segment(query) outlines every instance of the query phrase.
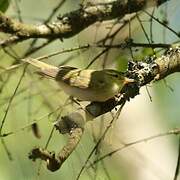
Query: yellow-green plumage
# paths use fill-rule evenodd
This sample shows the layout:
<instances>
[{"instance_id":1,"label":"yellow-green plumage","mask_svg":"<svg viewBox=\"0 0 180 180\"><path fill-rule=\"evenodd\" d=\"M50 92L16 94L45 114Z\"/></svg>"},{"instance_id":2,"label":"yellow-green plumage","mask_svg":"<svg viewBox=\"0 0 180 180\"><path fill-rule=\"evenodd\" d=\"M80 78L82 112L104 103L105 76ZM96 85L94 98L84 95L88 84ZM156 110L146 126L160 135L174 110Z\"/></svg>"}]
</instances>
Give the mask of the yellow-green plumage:
<instances>
[{"instance_id":1,"label":"yellow-green plumage","mask_svg":"<svg viewBox=\"0 0 180 180\"><path fill-rule=\"evenodd\" d=\"M33 59L29 59L25 61L37 67L41 70L40 72L55 79L59 84L62 89L69 95L85 101L94 101L103 102L111 98L112 98L119 93L124 86L125 84L130 83L135 81L133 79L129 79L124 76L123 73L111 69L97 70L92 70L88 69L82 70L72 67L66 66L58 67L60 68Z\"/></svg>"}]
</instances>

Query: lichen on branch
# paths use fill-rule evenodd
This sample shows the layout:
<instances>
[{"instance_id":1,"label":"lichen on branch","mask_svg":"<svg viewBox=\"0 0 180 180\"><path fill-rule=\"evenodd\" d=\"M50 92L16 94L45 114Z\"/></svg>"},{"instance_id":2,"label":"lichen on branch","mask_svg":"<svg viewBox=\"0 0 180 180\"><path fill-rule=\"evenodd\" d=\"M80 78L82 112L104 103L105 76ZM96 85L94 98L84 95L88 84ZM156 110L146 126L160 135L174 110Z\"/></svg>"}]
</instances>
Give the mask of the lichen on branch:
<instances>
[{"instance_id":1,"label":"lichen on branch","mask_svg":"<svg viewBox=\"0 0 180 180\"><path fill-rule=\"evenodd\" d=\"M145 8L145 7L158 6L162 4L168 0L131 0L127 1L117 0L109 3L91 4L87 4L86 6L82 6L77 10L70 12L58 17L57 21L46 24L37 25L21 23L5 15L4 13L0 12L0 31L6 33L13 35L9 41L9 39L1 41L0 44L2 46L6 46L10 44L32 38L44 38L53 39L60 38L60 39L72 37L91 25L99 21L103 21L110 20L117 18L121 18L127 14L137 12Z\"/></svg>"},{"instance_id":2,"label":"lichen on branch","mask_svg":"<svg viewBox=\"0 0 180 180\"><path fill-rule=\"evenodd\" d=\"M175 47L177 48L171 48L166 51L162 56L158 57L153 56L148 58L144 61L137 61L139 62L130 61L129 64L127 72L127 76L136 80L136 83L130 84L126 86L122 89L120 98L112 98L105 102L92 102L88 105L86 106L86 110L95 117L97 117L110 111L125 101L130 100L130 98L133 98L139 94L139 91L141 87L155 81L158 81L176 72L180 72L180 47Z\"/></svg>"}]
</instances>

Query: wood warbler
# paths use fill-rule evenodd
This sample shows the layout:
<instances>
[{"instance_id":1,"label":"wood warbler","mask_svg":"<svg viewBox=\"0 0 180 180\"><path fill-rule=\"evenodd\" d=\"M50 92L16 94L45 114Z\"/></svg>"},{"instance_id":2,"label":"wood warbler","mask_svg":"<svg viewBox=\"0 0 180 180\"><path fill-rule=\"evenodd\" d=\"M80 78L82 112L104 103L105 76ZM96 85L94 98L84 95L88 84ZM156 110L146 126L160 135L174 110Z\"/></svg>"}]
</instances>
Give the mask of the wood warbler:
<instances>
[{"instance_id":1,"label":"wood warbler","mask_svg":"<svg viewBox=\"0 0 180 180\"><path fill-rule=\"evenodd\" d=\"M63 91L69 95L78 98L79 100L88 101L92 101L103 102L111 98L120 93L120 92L126 83L127 84L134 82L134 79L130 79L124 76L124 73L120 72L110 69L97 70L85 69L80 69L68 66L64 66L58 67L39 61L35 59L24 59L23 61L28 63L40 69L40 73L52 78L56 80L59 84Z\"/></svg>"}]
</instances>

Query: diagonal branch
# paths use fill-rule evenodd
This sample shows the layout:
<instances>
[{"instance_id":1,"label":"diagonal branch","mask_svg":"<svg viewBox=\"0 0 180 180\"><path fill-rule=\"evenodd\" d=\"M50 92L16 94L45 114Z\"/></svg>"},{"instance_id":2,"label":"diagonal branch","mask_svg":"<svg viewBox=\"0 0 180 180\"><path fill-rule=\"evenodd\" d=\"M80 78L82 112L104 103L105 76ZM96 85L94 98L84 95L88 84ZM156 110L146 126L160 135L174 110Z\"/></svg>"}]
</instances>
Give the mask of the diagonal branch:
<instances>
[{"instance_id":1,"label":"diagonal branch","mask_svg":"<svg viewBox=\"0 0 180 180\"><path fill-rule=\"evenodd\" d=\"M176 72L180 72L180 47L171 48L165 52L162 56L158 57L149 57L144 63L143 61L137 62L130 62L126 76L135 79L134 84L127 85L122 91L119 98L113 98L105 102L92 102L88 105L86 107L85 113L86 115L90 113L93 116L91 120L98 116L110 111L118 105L122 105L121 106L120 110L128 99L129 100L139 94L139 89L143 86L153 81L157 81L162 79L171 74ZM36 148L31 151L29 158L35 161L35 160L39 158L47 162L47 168L52 171L55 171L59 169L63 163L70 155L77 146L83 134L84 125L89 120L83 117L80 113L75 113L75 112L61 118L55 125L59 132L63 134L69 134L69 138L67 143L60 152L56 156L56 154L40 148ZM78 175L77 178L78 180L82 172L86 166L90 158L110 127L114 120L112 120L107 128L104 132L103 135L99 140L89 155ZM168 133L176 134L179 133L179 129L178 131L172 131ZM52 66L56 69L57 67ZM84 113L84 108L82 109ZM118 112L117 115L118 118Z\"/></svg>"},{"instance_id":2,"label":"diagonal branch","mask_svg":"<svg viewBox=\"0 0 180 180\"><path fill-rule=\"evenodd\" d=\"M129 62L129 66L127 72L127 76L131 78L136 80L136 83L134 83L130 85L125 86L125 88L121 91L121 95L120 98L112 98L105 102L92 102L88 105L86 106L86 110L95 117L97 117L110 111L116 107L124 102L124 100L130 100L130 98L134 98L135 96L139 95L139 89L143 86L155 81L158 81L176 72L180 72L180 47L175 47L177 48L171 48L162 55L163 56L157 57L151 57L147 59L146 58L146 62L142 61L142 60L138 62L131 61Z\"/></svg>"},{"instance_id":3,"label":"diagonal branch","mask_svg":"<svg viewBox=\"0 0 180 180\"><path fill-rule=\"evenodd\" d=\"M14 38L16 42L22 41L31 38L46 38L51 39L60 38L60 39L72 37L91 25L99 21L111 20L117 18L121 18L130 13L138 12L146 7L159 6L168 0L131 0L127 1L117 0L110 3L90 4L85 6L81 6L79 9L68 13L58 18L59 19L55 22L50 23L46 24L36 25L22 23L12 19L1 12L0 13L0 31L11 34ZM5 46L10 42L3 41L0 44ZM9 41L12 43L14 41Z\"/></svg>"}]
</instances>

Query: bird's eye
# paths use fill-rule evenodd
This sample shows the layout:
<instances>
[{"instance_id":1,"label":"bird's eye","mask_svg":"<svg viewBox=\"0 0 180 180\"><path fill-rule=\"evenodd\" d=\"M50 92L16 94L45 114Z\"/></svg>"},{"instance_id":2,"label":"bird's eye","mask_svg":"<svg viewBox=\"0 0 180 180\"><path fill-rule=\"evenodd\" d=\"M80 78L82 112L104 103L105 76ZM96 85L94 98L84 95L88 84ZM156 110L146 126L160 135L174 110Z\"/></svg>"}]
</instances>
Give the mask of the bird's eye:
<instances>
[{"instance_id":1,"label":"bird's eye","mask_svg":"<svg viewBox=\"0 0 180 180\"><path fill-rule=\"evenodd\" d=\"M118 74L112 74L112 76L118 78L119 77Z\"/></svg>"},{"instance_id":2,"label":"bird's eye","mask_svg":"<svg viewBox=\"0 0 180 180\"><path fill-rule=\"evenodd\" d=\"M103 84L105 82L102 80L97 81L101 84Z\"/></svg>"}]
</instances>

